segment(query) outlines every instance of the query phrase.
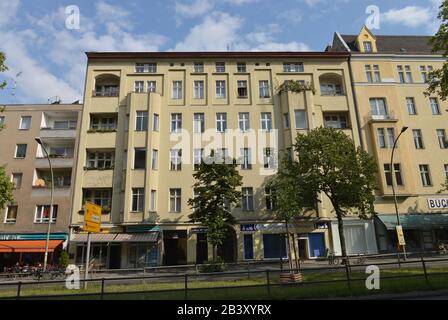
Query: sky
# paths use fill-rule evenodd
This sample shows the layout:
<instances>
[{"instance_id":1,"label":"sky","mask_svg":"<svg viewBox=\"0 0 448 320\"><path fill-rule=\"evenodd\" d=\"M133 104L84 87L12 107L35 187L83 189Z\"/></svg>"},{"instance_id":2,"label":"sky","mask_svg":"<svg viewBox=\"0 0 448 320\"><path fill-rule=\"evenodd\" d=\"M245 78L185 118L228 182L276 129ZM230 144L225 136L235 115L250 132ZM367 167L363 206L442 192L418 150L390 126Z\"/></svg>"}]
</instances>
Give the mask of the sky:
<instances>
[{"instance_id":1,"label":"sky","mask_svg":"<svg viewBox=\"0 0 448 320\"><path fill-rule=\"evenodd\" d=\"M442 0L217 0L69 0L0 0L0 51L6 53L6 64L9 70L0 76L0 80L6 79L9 85L0 92L0 103L47 103L58 96L66 104L82 98L85 78L86 51L321 51L331 42L335 30L344 34L356 34L367 21L375 22L374 34L394 34L433 35L438 28L437 13ZM367 10L371 5L376 6L378 14L372 17L372 10Z\"/></svg>"}]
</instances>

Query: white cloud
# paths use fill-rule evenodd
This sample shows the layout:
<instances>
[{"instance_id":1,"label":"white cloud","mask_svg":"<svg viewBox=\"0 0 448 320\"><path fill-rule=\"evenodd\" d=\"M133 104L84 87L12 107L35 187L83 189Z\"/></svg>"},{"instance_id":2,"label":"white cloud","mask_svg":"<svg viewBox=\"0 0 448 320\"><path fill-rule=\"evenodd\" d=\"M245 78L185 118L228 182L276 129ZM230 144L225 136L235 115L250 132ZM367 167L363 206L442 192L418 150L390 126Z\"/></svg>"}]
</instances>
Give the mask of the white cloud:
<instances>
[{"instance_id":1,"label":"white cloud","mask_svg":"<svg viewBox=\"0 0 448 320\"><path fill-rule=\"evenodd\" d=\"M0 13L1 11L0 18L0 26L3 26L8 24L15 19L16 14L19 6L19 0L4 0L0 1Z\"/></svg>"},{"instance_id":2,"label":"white cloud","mask_svg":"<svg viewBox=\"0 0 448 320\"><path fill-rule=\"evenodd\" d=\"M382 21L391 24L400 24L409 27L416 28L414 27L426 26L432 22L434 17L429 7L408 6L401 9L392 9L382 14Z\"/></svg>"},{"instance_id":3,"label":"white cloud","mask_svg":"<svg viewBox=\"0 0 448 320\"><path fill-rule=\"evenodd\" d=\"M191 18L193 17L200 16L212 10L214 6L213 2L209 0L194 0L193 2L188 4L182 2L176 1L175 6L175 13L187 18Z\"/></svg>"}]
</instances>

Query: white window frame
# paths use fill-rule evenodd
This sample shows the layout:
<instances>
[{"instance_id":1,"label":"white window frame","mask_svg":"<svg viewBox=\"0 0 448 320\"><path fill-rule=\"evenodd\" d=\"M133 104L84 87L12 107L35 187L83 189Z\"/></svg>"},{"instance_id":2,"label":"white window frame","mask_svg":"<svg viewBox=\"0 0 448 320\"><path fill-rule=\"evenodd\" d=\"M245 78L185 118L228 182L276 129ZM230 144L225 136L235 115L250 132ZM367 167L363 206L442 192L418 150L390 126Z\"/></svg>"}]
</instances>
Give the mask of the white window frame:
<instances>
[{"instance_id":1,"label":"white window frame","mask_svg":"<svg viewBox=\"0 0 448 320\"><path fill-rule=\"evenodd\" d=\"M432 185L432 181L430 173L429 165L427 164L420 164L419 167L420 174L422 185L425 187L431 187Z\"/></svg>"},{"instance_id":2,"label":"white window frame","mask_svg":"<svg viewBox=\"0 0 448 320\"><path fill-rule=\"evenodd\" d=\"M216 62L215 65L215 72L218 73L225 73L226 67L225 62Z\"/></svg>"},{"instance_id":3,"label":"white window frame","mask_svg":"<svg viewBox=\"0 0 448 320\"><path fill-rule=\"evenodd\" d=\"M131 212L144 212L145 201L145 193L144 188L132 188L131 199Z\"/></svg>"},{"instance_id":4,"label":"white window frame","mask_svg":"<svg viewBox=\"0 0 448 320\"><path fill-rule=\"evenodd\" d=\"M150 192L150 212L157 212L157 190L152 189Z\"/></svg>"},{"instance_id":5,"label":"white window frame","mask_svg":"<svg viewBox=\"0 0 448 320\"><path fill-rule=\"evenodd\" d=\"M205 114L203 113L194 113L193 118L193 133L204 133L205 131Z\"/></svg>"},{"instance_id":6,"label":"white window frame","mask_svg":"<svg viewBox=\"0 0 448 320\"><path fill-rule=\"evenodd\" d=\"M170 171L181 171L182 169L182 149L170 149Z\"/></svg>"},{"instance_id":7,"label":"white window frame","mask_svg":"<svg viewBox=\"0 0 448 320\"><path fill-rule=\"evenodd\" d=\"M153 131L158 132L159 130L159 114L155 113L153 115Z\"/></svg>"},{"instance_id":8,"label":"white window frame","mask_svg":"<svg viewBox=\"0 0 448 320\"><path fill-rule=\"evenodd\" d=\"M413 134L414 145L416 149L424 149L424 145L423 140L422 133L421 129L414 129L412 130Z\"/></svg>"},{"instance_id":9,"label":"white window frame","mask_svg":"<svg viewBox=\"0 0 448 320\"><path fill-rule=\"evenodd\" d=\"M430 97L430 105L432 113L432 115L441 115L440 107L438 99L434 97Z\"/></svg>"},{"instance_id":10,"label":"white window frame","mask_svg":"<svg viewBox=\"0 0 448 320\"><path fill-rule=\"evenodd\" d=\"M134 92L139 93L143 93L145 89L145 85L144 81L135 81L134 84Z\"/></svg>"},{"instance_id":11,"label":"white window frame","mask_svg":"<svg viewBox=\"0 0 448 320\"><path fill-rule=\"evenodd\" d=\"M183 81L179 80L173 80L172 83L172 99L182 99L183 97Z\"/></svg>"},{"instance_id":12,"label":"white window frame","mask_svg":"<svg viewBox=\"0 0 448 320\"><path fill-rule=\"evenodd\" d=\"M227 113L216 113L216 128L217 132L223 133L226 132L227 128Z\"/></svg>"},{"instance_id":13,"label":"white window frame","mask_svg":"<svg viewBox=\"0 0 448 320\"><path fill-rule=\"evenodd\" d=\"M49 207L51 206L49 205L36 205L35 209L34 222L35 224L39 224L48 223L50 218L51 212L51 207L49 214L49 218L44 218L43 215L43 211L45 207ZM57 220L58 206L59 205L53 205L53 213L51 219L51 224L55 224Z\"/></svg>"},{"instance_id":14,"label":"white window frame","mask_svg":"<svg viewBox=\"0 0 448 320\"><path fill-rule=\"evenodd\" d=\"M180 133L182 130L182 113L171 113L170 132L173 133Z\"/></svg>"},{"instance_id":15,"label":"white window frame","mask_svg":"<svg viewBox=\"0 0 448 320\"><path fill-rule=\"evenodd\" d=\"M148 129L148 112L146 111L136 111L136 121L135 126L136 126L135 130L138 131L147 131Z\"/></svg>"},{"instance_id":16,"label":"white window frame","mask_svg":"<svg viewBox=\"0 0 448 320\"><path fill-rule=\"evenodd\" d=\"M250 113L248 112L239 112L238 115L238 124L239 130L243 132L246 132L250 131Z\"/></svg>"},{"instance_id":17,"label":"white window frame","mask_svg":"<svg viewBox=\"0 0 448 320\"><path fill-rule=\"evenodd\" d=\"M15 159L22 159L26 158L27 150L27 144L16 144L16 146L14 156ZM19 146L25 146L24 149L25 153L24 151L24 156L19 158L18 153Z\"/></svg>"},{"instance_id":18,"label":"white window frame","mask_svg":"<svg viewBox=\"0 0 448 320\"><path fill-rule=\"evenodd\" d=\"M251 187L243 187L242 190L242 211L245 212L250 212L254 211L254 195L253 188Z\"/></svg>"},{"instance_id":19,"label":"white window frame","mask_svg":"<svg viewBox=\"0 0 448 320\"><path fill-rule=\"evenodd\" d=\"M261 126L261 130L269 132L272 131L273 127L272 120L272 113L270 112L261 112L260 116Z\"/></svg>"},{"instance_id":20,"label":"white window frame","mask_svg":"<svg viewBox=\"0 0 448 320\"><path fill-rule=\"evenodd\" d=\"M152 92L155 93L157 89L157 82L152 80L151 81L147 81L147 92L150 93Z\"/></svg>"},{"instance_id":21,"label":"white window frame","mask_svg":"<svg viewBox=\"0 0 448 320\"><path fill-rule=\"evenodd\" d=\"M169 212L173 213L177 213L181 212L182 208L182 202L181 204L182 198L182 192L181 188L170 188L169 193ZM172 202L173 200L174 202L174 208L171 206Z\"/></svg>"},{"instance_id":22,"label":"white window frame","mask_svg":"<svg viewBox=\"0 0 448 320\"><path fill-rule=\"evenodd\" d=\"M30 130L31 126L32 116L21 116L19 127L19 130ZM24 121L25 119L30 121Z\"/></svg>"},{"instance_id":23,"label":"white window frame","mask_svg":"<svg viewBox=\"0 0 448 320\"><path fill-rule=\"evenodd\" d=\"M270 92L269 81L267 80L259 80L259 98L265 99L270 98Z\"/></svg>"},{"instance_id":24,"label":"white window frame","mask_svg":"<svg viewBox=\"0 0 448 320\"><path fill-rule=\"evenodd\" d=\"M216 98L219 99L225 99L226 97L226 81L224 80L216 80L215 87L216 85L216 91L215 89L216 94Z\"/></svg>"},{"instance_id":25,"label":"white window frame","mask_svg":"<svg viewBox=\"0 0 448 320\"><path fill-rule=\"evenodd\" d=\"M158 170L158 150L156 149L152 149L151 158L151 169L154 170Z\"/></svg>"},{"instance_id":26,"label":"white window frame","mask_svg":"<svg viewBox=\"0 0 448 320\"><path fill-rule=\"evenodd\" d=\"M447 138L446 131L445 129L436 129L437 138L438 138L439 147L442 149L447 149L448 147L448 142Z\"/></svg>"},{"instance_id":27,"label":"white window frame","mask_svg":"<svg viewBox=\"0 0 448 320\"><path fill-rule=\"evenodd\" d=\"M205 95L204 94L204 81L202 80L196 80L193 82L194 86L193 98L196 99L204 99Z\"/></svg>"},{"instance_id":28,"label":"white window frame","mask_svg":"<svg viewBox=\"0 0 448 320\"><path fill-rule=\"evenodd\" d=\"M251 170L252 168L252 153L251 148L240 148L241 166L241 170Z\"/></svg>"},{"instance_id":29,"label":"white window frame","mask_svg":"<svg viewBox=\"0 0 448 320\"><path fill-rule=\"evenodd\" d=\"M5 214L4 223L7 224L15 224L17 220L18 212L18 205L7 205L5 209ZM15 207L16 209L16 215L14 219L10 218L8 218L8 216L10 213L10 207Z\"/></svg>"}]
</instances>

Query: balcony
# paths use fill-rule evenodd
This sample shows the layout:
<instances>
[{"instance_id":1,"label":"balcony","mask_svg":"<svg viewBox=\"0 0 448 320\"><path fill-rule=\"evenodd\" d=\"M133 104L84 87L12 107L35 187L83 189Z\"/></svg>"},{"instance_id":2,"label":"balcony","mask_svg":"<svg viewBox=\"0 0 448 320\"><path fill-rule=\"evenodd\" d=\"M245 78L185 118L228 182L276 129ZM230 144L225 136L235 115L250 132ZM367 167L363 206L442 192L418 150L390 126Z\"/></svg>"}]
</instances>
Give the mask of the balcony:
<instances>
[{"instance_id":1,"label":"balcony","mask_svg":"<svg viewBox=\"0 0 448 320\"><path fill-rule=\"evenodd\" d=\"M74 165L74 159L73 154L72 156L62 157L60 157L50 156L50 160L53 168L72 168ZM35 167L38 168L49 168L49 166L48 161L46 157L37 157L35 163Z\"/></svg>"},{"instance_id":2,"label":"balcony","mask_svg":"<svg viewBox=\"0 0 448 320\"><path fill-rule=\"evenodd\" d=\"M75 139L77 134L77 133L76 129L65 129L45 128L41 128L40 135L41 138L58 138Z\"/></svg>"},{"instance_id":3,"label":"balcony","mask_svg":"<svg viewBox=\"0 0 448 320\"><path fill-rule=\"evenodd\" d=\"M367 117L367 121L370 122L397 122L398 120L398 119L393 112L388 112L384 114L380 114L369 112Z\"/></svg>"}]
</instances>

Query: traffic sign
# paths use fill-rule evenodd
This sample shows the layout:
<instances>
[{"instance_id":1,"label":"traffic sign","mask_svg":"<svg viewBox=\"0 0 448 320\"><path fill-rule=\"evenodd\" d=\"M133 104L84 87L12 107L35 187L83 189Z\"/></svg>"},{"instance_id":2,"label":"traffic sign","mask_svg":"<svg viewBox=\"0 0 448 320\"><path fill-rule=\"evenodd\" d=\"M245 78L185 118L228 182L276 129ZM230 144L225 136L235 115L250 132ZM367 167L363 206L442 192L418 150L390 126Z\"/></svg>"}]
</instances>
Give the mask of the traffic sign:
<instances>
[{"instance_id":1,"label":"traffic sign","mask_svg":"<svg viewBox=\"0 0 448 320\"><path fill-rule=\"evenodd\" d=\"M397 236L399 245L402 246L406 245L405 239L402 227L401 225L397 225L396 228Z\"/></svg>"},{"instance_id":2,"label":"traffic sign","mask_svg":"<svg viewBox=\"0 0 448 320\"><path fill-rule=\"evenodd\" d=\"M87 201L85 205L84 226L84 231L89 232L99 233L100 232L101 220L101 213L102 211L101 206L88 202Z\"/></svg>"}]
</instances>

